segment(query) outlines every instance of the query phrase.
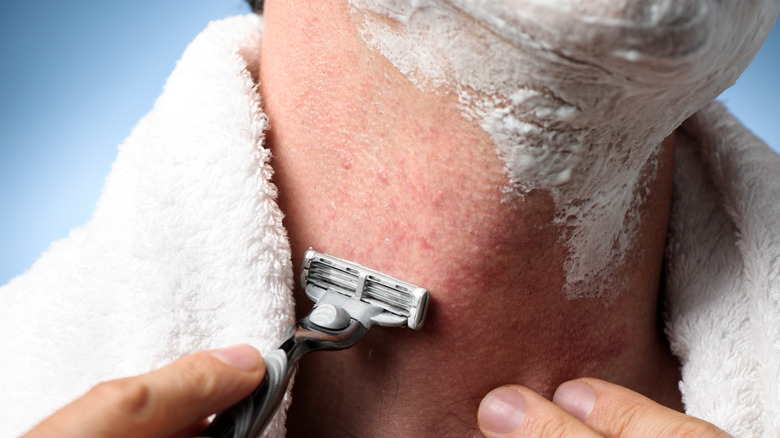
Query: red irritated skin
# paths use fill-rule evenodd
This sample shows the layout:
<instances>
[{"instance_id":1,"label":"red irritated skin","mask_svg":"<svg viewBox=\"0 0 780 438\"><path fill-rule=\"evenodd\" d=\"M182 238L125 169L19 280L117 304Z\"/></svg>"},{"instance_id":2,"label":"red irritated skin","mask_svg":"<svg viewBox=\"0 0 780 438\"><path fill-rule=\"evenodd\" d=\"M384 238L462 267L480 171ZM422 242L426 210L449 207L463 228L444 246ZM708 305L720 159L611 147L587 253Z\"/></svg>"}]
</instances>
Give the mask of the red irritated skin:
<instances>
[{"instance_id":1,"label":"red irritated skin","mask_svg":"<svg viewBox=\"0 0 780 438\"><path fill-rule=\"evenodd\" d=\"M506 196L507 174L491 138L473 121L461 115L456 94L445 89L435 93L419 91L385 59L364 46L345 2L271 2L267 3L259 81L264 108L272 124L267 140L273 154L274 177L296 264L308 247L361 264L430 290L432 299L426 324L418 331L374 327L357 346L345 351L320 353L303 358L296 381L288 424L289 436L386 436L461 436L478 431L476 417L480 399L495 387L509 383L525 384L550 399L559 383L582 376L598 377L629 387L668 406L680 408L677 363L668 351L657 317L660 270L669 211L672 177L673 137L657 146L659 161L640 172L648 192L639 208L642 228L615 275L624 278L612 299L569 299L563 294L566 228L554 222L555 207L549 193L536 190L511 199ZM299 290L299 312L306 313L311 305Z\"/></svg>"}]
</instances>

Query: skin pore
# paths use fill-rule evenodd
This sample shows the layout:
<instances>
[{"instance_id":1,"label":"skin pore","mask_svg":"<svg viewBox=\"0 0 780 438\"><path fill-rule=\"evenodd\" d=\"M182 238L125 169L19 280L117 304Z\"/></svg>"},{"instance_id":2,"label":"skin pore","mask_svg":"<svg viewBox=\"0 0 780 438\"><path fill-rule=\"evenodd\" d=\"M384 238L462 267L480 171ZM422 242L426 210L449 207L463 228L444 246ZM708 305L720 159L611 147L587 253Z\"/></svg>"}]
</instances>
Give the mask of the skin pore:
<instances>
[{"instance_id":1,"label":"skin pore","mask_svg":"<svg viewBox=\"0 0 780 438\"><path fill-rule=\"evenodd\" d=\"M658 318L658 293L672 182L673 138L647 146L645 161L617 164L613 172L634 171L643 196L636 200L638 231L611 275L622 280L610 283L610 298L599 298L602 285L588 283L575 300L566 296L566 261L572 257L565 238L572 230L556 218L558 199L548 190L533 188L517 196L506 196L510 177L493 138L476 119L464 116L457 89L445 84L431 91L419 88L386 58L365 43L354 12L346 2L268 1L265 8L265 23L259 77L263 106L271 122L267 145L272 149L276 184L296 263L308 247L359 263L431 290L433 303L422 331L375 328L353 349L304 357L297 376L288 422L289 436L471 436L477 434L476 412L480 399L491 389L506 383L521 383L549 397L560 382L582 376L598 377L631 388L669 406L680 408L678 365L667 349ZM299 290L299 312L304 315L311 305Z\"/></svg>"}]
</instances>

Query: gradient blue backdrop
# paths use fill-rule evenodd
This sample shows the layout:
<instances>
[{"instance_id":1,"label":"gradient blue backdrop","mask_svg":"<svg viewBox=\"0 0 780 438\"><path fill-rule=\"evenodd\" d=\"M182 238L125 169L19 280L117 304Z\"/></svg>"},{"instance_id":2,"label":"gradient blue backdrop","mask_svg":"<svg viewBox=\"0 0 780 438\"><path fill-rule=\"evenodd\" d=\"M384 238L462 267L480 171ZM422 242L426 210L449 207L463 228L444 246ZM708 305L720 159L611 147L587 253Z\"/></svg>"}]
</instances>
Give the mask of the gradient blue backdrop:
<instances>
[{"instance_id":1,"label":"gradient blue backdrop","mask_svg":"<svg viewBox=\"0 0 780 438\"><path fill-rule=\"evenodd\" d=\"M116 154L116 149L138 120L149 110L184 48L211 20L249 12L244 0L213 0L57 1L3 0L0 22L0 285L26 270L53 241L67 236L70 229L80 226L89 219ZM780 91L778 69L780 65L780 32L777 25L762 50L734 88L720 97L743 122L776 149L780 149Z\"/></svg>"}]
</instances>

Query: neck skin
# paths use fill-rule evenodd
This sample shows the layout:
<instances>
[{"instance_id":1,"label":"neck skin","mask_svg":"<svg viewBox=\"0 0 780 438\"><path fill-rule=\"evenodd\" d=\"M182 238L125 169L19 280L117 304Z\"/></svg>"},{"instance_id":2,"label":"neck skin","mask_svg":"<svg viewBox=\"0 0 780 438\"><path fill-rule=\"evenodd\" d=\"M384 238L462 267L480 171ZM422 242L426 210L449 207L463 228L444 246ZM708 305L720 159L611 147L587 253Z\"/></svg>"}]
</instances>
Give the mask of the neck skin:
<instances>
[{"instance_id":1,"label":"neck skin","mask_svg":"<svg viewBox=\"0 0 780 438\"><path fill-rule=\"evenodd\" d=\"M431 290L432 301L425 326L419 331L373 327L362 341L349 350L311 355L301 361L288 422L289 436L458 436L476 430L476 412L480 399L491 389L506 383L524 384L550 398L560 382L582 376L596 376L632 388L670 406L680 408L677 364L669 352L658 319L658 289L671 192L672 141L658 146L658 161L640 172L648 193L639 209L641 230L613 275L622 278L612 299L565 297L566 228L555 219L555 205L549 193L535 189L520 197L506 197L507 174L491 137L458 109L458 96L442 88L433 93L419 90L386 59L364 45L346 6L340 2L268 2L266 6L259 89L272 126L268 134L279 197L296 264L308 247L362 264ZM301 316L312 306L299 290L297 298Z\"/></svg>"}]
</instances>

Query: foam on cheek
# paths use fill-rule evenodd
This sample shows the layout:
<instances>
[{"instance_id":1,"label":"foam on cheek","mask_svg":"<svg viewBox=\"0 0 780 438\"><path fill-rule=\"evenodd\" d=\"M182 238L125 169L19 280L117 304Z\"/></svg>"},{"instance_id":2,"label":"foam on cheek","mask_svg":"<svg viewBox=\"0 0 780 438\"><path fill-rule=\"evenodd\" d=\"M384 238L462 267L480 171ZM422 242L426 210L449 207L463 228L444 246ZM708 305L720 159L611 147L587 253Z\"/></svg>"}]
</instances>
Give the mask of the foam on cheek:
<instances>
[{"instance_id":1,"label":"foam on cheek","mask_svg":"<svg viewBox=\"0 0 780 438\"><path fill-rule=\"evenodd\" d=\"M568 248L565 294L570 298L612 295L621 285L610 284L613 270L623 262L640 229L640 208L646 188L640 180L641 169L653 165L659 144L676 126L733 82L758 49L761 39L749 44L737 37L748 27L767 33L777 6L768 0L748 6L717 0L557 0L350 0L364 42L387 58L422 91L457 93L464 117L477 122L492 138L507 170L506 196L521 196L531 190L550 191L556 204L556 222L568 230L563 237Z\"/></svg>"}]
</instances>

